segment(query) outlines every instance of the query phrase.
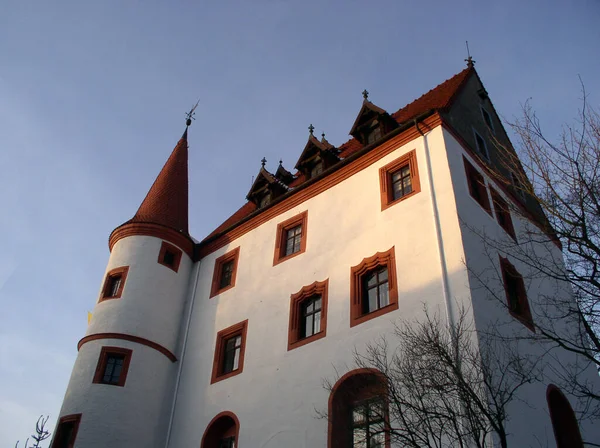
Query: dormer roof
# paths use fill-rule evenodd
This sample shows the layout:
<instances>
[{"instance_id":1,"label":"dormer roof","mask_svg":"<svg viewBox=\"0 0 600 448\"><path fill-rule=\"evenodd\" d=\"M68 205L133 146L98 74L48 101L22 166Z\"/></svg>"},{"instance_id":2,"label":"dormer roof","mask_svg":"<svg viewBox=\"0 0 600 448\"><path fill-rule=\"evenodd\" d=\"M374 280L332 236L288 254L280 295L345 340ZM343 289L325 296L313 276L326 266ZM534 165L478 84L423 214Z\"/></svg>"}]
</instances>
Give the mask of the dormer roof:
<instances>
[{"instance_id":1,"label":"dormer roof","mask_svg":"<svg viewBox=\"0 0 600 448\"><path fill-rule=\"evenodd\" d=\"M384 115L389 115L384 109L380 108L371 102L369 100L365 99L352 127L348 135L354 135L360 126L369 121L375 116Z\"/></svg>"},{"instance_id":2,"label":"dormer roof","mask_svg":"<svg viewBox=\"0 0 600 448\"><path fill-rule=\"evenodd\" d=\"M295 166L296 169L300 170L302 166L306 161L310 159L318 153L325 158L330 158L334 157L337 158L337 152L336 148L332 145L323 137L323 141L320 141L311 133L305 146L303 151L300 156Z\"/></svg>"},{"instance_id":3,"label":"dormer roof","mask_svg":"<svg viewBox=\"0 0 600 448\"><path fill-rule=\"evenodd\" d=\"M288 188L286 184L268 171L262 166L246 197L249 201L257 202L258 197L268 192L277 195L287 191Z\"/></svg>"}]
</instances>

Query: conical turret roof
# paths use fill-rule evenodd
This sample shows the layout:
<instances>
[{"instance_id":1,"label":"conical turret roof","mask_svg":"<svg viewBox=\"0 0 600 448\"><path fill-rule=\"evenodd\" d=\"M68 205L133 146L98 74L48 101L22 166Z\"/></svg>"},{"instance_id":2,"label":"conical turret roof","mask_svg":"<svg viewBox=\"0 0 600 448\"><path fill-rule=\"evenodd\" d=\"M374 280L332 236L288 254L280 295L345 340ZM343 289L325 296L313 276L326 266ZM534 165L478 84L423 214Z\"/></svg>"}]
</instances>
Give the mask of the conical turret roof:
<instances>
[{"instance_id":1,"label":"conical turret roof","mask_svg":"<svg viewBox=\"0 0 600 448\"><path fill-rule=\"evenodd\" d=\"M188 144L186 131L175 147L150 189L133 218L127 223L150 223L168 227L189 236L188 215Z\"/></svg>"}]
</instances>

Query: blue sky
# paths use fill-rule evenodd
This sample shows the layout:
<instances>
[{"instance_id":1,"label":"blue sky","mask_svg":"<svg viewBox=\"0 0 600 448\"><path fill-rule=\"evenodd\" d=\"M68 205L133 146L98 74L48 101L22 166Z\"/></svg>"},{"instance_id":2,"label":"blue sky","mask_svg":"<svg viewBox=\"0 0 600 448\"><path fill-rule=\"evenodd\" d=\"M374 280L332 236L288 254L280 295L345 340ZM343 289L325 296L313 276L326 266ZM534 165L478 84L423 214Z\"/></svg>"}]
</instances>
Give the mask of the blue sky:
<instances>
[{"instance_id":1,"label":"blue sky","mask_svg":"<svg viewBox=\"0 0 600 448\"><path fill-rule=\"evenodd\" d=\"M463 69L468 39L480 75L500 115L512 120L529 96L550 135L557 135L561 124L576 116L580 95L579 74L584 79L593 106L600 104L600 26L600 3L594 0L485 2L475 1L247 1L25 1L0 1L0 181L2 249L0 259L0 446L10 446L30 433L38 414L49 414L54 425L76 355L76 344L86 330L86 312L94 306L108 257L107 239L110 232L134 213L184 129L185 112L200 98L195 122L190 130L190 230L200 240L241 205L264 156L268 159L267 169L275 170L279 157L291 169L306 142L310 122L336 146L344 142L362 102L361 91L367 87L373 102L391 113Z\"/></svg>"}]
</instances>

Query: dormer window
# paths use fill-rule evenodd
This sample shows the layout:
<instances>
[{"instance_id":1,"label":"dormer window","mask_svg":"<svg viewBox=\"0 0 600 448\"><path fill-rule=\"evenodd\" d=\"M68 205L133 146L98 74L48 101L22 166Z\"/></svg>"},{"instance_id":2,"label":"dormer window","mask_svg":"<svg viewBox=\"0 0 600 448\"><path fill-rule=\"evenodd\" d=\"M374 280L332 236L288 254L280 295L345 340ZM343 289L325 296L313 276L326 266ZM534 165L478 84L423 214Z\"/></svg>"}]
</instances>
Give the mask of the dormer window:
<instances>
[{"instance_id":1,"label":"dormer window","mask_svg":"<svg viewBox=\"0 0 600 448\"><path fill-rule=\"evenodd\" d=\"M268 205L271 201L271 194L270 192L266 192L261 198L259 204L259 208L262 208Z\"/></svg>"},{"instance_id":2,"label":"dormer window","mask_svg":"<svg viewBox=\"0 0 600 448\"><path fill-rule=\"evenodd\" d=\"M370 129L368 129L366 134L365 141L366 145L372 144L373 143L380 139L381 139L382 136L381 127L376 119L372 125L371 125Z\"/></svg>"},{"instance_id":3,"label":"dormer window","mask_svg":"<svg viewBox=\"0 0 600 448\"><path fill-rule=\"evenodd\" d=\"M323 172L323 162L321 161L319 162L317 162L312 168L310 172L310 176L311 178L315 177L319 175Z\"/></svg>"}]
</instances>

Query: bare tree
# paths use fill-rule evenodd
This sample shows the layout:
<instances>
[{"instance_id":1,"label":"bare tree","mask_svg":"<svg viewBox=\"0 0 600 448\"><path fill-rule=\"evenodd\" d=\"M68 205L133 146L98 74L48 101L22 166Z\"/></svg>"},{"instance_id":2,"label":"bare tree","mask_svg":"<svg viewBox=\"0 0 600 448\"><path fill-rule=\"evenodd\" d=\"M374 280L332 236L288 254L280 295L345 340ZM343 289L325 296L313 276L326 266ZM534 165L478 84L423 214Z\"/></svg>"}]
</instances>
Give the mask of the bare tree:
<instances>
[{"instance_id":1,"label":"bare tree","mask_svg":"<svg viewBox=\"0 0 600 448\"><path fill-rule=\"evenodd\" d=\"M548 349L547 354L554 360L549 365L565 390L578 399L577 411L579 418L600 418L600 395L597 378L589 375L590 369L600 371L600 115L587 105L585 90L582 85L582 106L577 120L571 125L565 125L556 141L547 135L529 101L524 105L522 117L508 124L517 136L517 152L496 142L504 166L491 174L513 192L516 200L509 206L512 213L520 216L527 230L518 234L518 244L509 239L495 238L479 229L469 228L478 234L489 252L508 254L529 269L526 280L533 282L542 279L553 282L555 288L537 299L533 322L535 333L528 333L524 337L544 343ZM488 287L491 296L506 305L506 299ZM475 277L485 277L477 269L467 266ZM553 244L562 248L562 258L556 249ZM565 357L564 350L574 355Z\"/></svg>"},{"instance_id":2,"label":"bare tree","mask_svg":"<svg viewBox=\"0 0 600 448\"><path fill-rule=\"evenodd\" d=\"M50 416L40 416L36 423L35 434L32 434L31 437L35 443L33 445L29 445L29 438L26 439L25 443L24 448L41 448L40 442L41 442L49 438L51 434L45 427ZM15 448L18 448L19 442L18 440L15 445Z\"/></svg>"},{"instance_id":3,"label":"bare tree","mask_svg":"<svg viewBox=\"0 0 600 448\"><path fill-rule=\"evenodd\" d=\"M517 356L516 347L483 338L475 330L468 312L462 308L455 325L449 326L437 313L431 314L426 307L423 319L414 321L402 320L396 324L392 343L384 337L368 345L364 353L355 352L355 363L358 368L371 369L381 375L389 408L385 415L373 415L372 420L388 422L381 429L390 440L402 446L419 448L474 447L482 448L496 446L508 447L508 419L507 407L516 397L516 393L521 387L538 379L539 370L537 360L521 352ZM326 382L325 387L332 391L332 382ZM375 413L386 408L376 407L370 411ZM365 443L353 446L380 446Z\"/></svg>"}]
</instances>

